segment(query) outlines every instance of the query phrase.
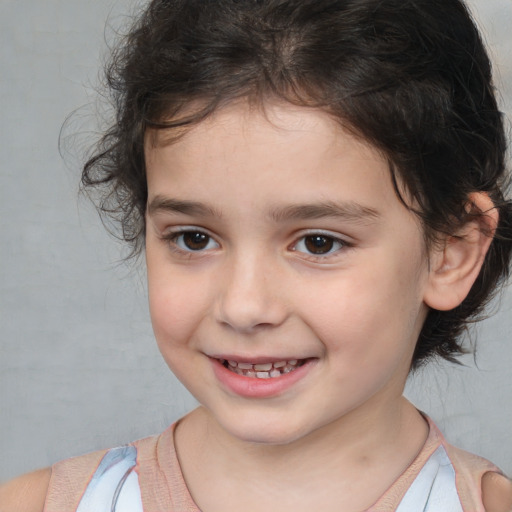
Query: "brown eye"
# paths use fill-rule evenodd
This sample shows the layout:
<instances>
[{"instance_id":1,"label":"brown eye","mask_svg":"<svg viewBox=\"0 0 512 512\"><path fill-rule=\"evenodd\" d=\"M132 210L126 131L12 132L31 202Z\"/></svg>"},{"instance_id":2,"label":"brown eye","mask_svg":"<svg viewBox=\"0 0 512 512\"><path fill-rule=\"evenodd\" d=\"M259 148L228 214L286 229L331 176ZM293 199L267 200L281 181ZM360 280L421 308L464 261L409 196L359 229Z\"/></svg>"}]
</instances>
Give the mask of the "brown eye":
<instances>
[{"instance_id":1,"label":"brown eye","mask_svg":"<svg viewBox=\"0 0 512 512\"><path fill-rule=\"evenodd\" d=\"M336 254L343 249L350 246L349 243L336 237L321 233L312 233L314 234L304 236L296 242L292 249L297 252L302 253L307 256L315 256L319 258L325 257Z\"/></svg>"},{"instance_id":2,"label":"brown eye","mask_svg":"<svg viewBox=\"0 0 512 512\"><path fill-rule=\"evenodd\" d=\"M176 245L181 249L187 251L201 251L218 247L218 245L208 234L198 231L188 231L186 232L178 233L173 238Z\"/></svg>"},{"instance_id":3,"label":"brown eye","mask_svg":"<svg viewBox=\"0 0 512 512\"><path fill-rule=\"evenodd\" d=\"M315 235L311 236L305 236L304 243L305 247L310 253L315 254L324 254L328 253L333 249L335 241L332 237L321 235Z\"/></svg>"}]
</instances>

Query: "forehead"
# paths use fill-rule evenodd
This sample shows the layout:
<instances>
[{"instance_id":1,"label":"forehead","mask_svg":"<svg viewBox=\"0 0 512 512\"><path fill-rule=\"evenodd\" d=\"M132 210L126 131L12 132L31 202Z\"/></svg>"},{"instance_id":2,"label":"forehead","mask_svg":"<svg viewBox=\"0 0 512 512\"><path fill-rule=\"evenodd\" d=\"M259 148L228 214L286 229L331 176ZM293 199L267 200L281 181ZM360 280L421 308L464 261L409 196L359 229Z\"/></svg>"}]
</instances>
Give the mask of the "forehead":
<instances>
[{"instance_id":1,"label":"forehead","mask_svg":"<svg viewBox=\"0 0 512 512\"><path fill-rule=\"evenodd\" d=\"M239 102L221 109L205 120L180 132L163 130L147 132L145 148L149 197L172 195L211 203L220 210L235 206L239 208L271 208L286 203L337 202L356 203L369 210L394 208L405 213L405 209L396 196L387 159L373 146L350 133L328 114L321 110L280 103L269 103L262 108Z\"/></svg>"},{"instance_id":2,"label":"forehead","mask_svg":"<svg viewBox=\"0 0 512 512\"><path fill-rule=\"evenodd\" d=\"M145 152L164 146L178 146L182 148L192 145L203 136L210 138L212 132L215 132L215 138L222 139L225 146L235 141L233 135L241 137L251 137L256 143L258 137L265 138L269 135L274 138L276 143L286 135L290 141L293 137L309 138L313 143L316 135L323 140L325 147L347 143L351 145L358 145L360 150L373 155L380 153L375 147L361 136L355 134L356 130L349 126L345 120L319 108L296 105L283 100L271 100L257 101L249 97L232 101L214 111L202 120L206 106L199 102L193 102L181 111L178 117L167 120L172 127L168 129L149 128L145 135Z\"/></svg>"}]
</instances>

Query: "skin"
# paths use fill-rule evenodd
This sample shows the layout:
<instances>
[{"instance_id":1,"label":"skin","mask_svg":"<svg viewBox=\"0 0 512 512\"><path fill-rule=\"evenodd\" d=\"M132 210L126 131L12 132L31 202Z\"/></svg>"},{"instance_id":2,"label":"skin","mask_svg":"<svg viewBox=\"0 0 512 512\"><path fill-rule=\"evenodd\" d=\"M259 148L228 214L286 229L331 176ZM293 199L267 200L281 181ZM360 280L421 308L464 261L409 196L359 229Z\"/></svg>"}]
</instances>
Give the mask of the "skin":
<instances>
[{"instance_id":1,"label":"skin","mask_svg":"<svg viewBox=\"0 0 512 512\"><path fill-rule=\"evenodd\" d=\"M0 485L0 512L43 512L44 504L51 475L51 468L45 468L23 475L4 484Z\"/></svg>"},{"instance_id":2,"label":"skin","mask_svg":"<svg viewBox=\"0 0 512 512\"><path fill-rule=\"evenodd\" d=\"M385 159L374 149L349 135L323 112L280 104L267 104L265 112L240 102L220 111L169 145L163 132L148 134L146 144L149 201L146 244L151 315L159 347L168 365L203 405L179 422L176 432L177 451L187 485L200 509L210 512L250 509L254 512L287 510L361 511L372 505L418 454L427 436L426 422L402 396L416 340L428 308L451 309L464 298L480 269L489 241L476 221L428 254L419 222L395 196ZM251 398L239 396L219 381L213 369L215 357L248 361L308 359L303 377L283 391L268 397ZM13 481L0 489L0 511L41 511L51 471L41 470ZM512 508L512 486L506 478L490 473L483 478L483 497L487 512L502 512ZM488 197L476 193L470 200L482 210L488 210ZM319 254L310 253L314 234ZM490 213L488 229L498 219Z\"/></svg>"}]
</instances>

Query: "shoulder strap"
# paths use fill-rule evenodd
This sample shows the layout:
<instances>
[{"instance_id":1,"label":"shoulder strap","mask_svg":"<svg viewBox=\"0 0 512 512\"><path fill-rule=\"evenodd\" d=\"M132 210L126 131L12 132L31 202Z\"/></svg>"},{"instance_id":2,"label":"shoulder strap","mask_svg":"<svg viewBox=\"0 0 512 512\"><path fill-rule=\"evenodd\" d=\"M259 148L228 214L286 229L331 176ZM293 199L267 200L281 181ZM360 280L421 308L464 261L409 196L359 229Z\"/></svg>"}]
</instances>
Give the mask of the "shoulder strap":
<instances>
[{"instance_id":1,"label":"shoulder strap","mask_svg":"<svg viewBox=\"0 0 512 512\"><path fill-rule=\"evenodd\" d=\"M174 444L174 424L160 435L136 441L134 445L137 449L137 469L145 512L200 512L197 506L191 497L183 477Z\"/></svg>"},{"instance_id":2,"label":"shoulder strap","mask_svg":"<svg viewBox=\"0 0 512 512\"><path fill-rule=\"evenodd\" d=\"M81 500L76 512L143 512L137 473L133 471L136 464L137 451L132 445L109 450L102 459L89 484Z\"/></svg>"},{"instance_id":3,"label":"shoulder strap","mask_svg":"<svg viewBox=\"0 0 512 512\"><path fill-rule=\"evenodd\" d=\"M105 454L106 450L103 450L76 457L66 459L57 463L52 466L52 472L45 504L44 512L63 512L76 511L79 503L101 460Z\"/></svg>"},{"instance_id":4,"label":"shoulder strap","mask_svg":"<svg viewBox=\"0 0 512 512\"><path fill-rule=\"evenodd\" d=\"M106 451L96 452L62 461L52 466L52 475L46 500L44 512L143 512L137 473L135 469L137 452L134 446L126 446Z\"/></svg>"},{"instance_id":5,"label":"shoulder strap","mask_svg":"<svg viewBox=\"0 0 512 512\"><path fill-rule=\"evenodd\" d=\"M482 500L482 478L485 473L490 472L503 473L500 469L489 461L483 458L447 444L445 448L454 468L458 492L464 511L479 512L485 512Z\"/></svg>"},{"instance_id":6,"label":"shoulder strap","mask_svg":"<svg viewBox=\"0 0 512 512\"><path fill-rule=\"evenodd\" d=\"M454 469L443 446L439 446L437 450L430 457L410 487L395 512L445 512L464 512L457 492Z\"/></svg>"},{"instance_id":7,"label":"shoulder strap","mask_svg":"<svg viewBox=\"0 0 512 512\"><path fill-rule=\"evenodd\" d=\"M433 422L427 417L430 429L429 436L421 452L409 467L375 504L366 512L485 512L482 502L481 489L481 481L484 474L489 471L501 473L499 469L487 460L454 447L448 444Z\"/></svg>"}]
</instances>

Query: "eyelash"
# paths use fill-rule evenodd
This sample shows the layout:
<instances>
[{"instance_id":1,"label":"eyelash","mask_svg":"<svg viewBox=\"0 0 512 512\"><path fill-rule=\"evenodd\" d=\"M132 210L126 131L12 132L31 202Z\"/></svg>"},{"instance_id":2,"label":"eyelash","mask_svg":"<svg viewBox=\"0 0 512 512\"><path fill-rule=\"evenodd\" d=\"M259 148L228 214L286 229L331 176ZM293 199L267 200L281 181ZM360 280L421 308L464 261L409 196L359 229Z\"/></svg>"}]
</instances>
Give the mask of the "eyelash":
<instances>
[{"instance_id":1,"label":"eyelash","mask_svg":"<svg viewBox=\"0 0 512 512\"><path fill-rule=\"evenodd\" d=\"M189 229L185 228L180 230L168 233L162 236L162 239L167 242L172 251L189 256L196 254L198 255L212 248L207 246L212 242L214 242L218 248L219 245L211 235L199 229ZM199 235L205 237L207 241L206 247L202 248L194 249L184 246L180 246L180 240L187 235Z\"/></svg>"},{"instance_id":2,"label":"eyelash","mask_svg":"<svg viewBox=\"0 0 512 512\"><path fill-rule=\"evenodd\" d=\"M289 250L293 252L300 253L302 258L312 261L319 261L328 259L336 255L341 251L345 250L353 246L351 243L329 233L318 231L312 231L301 236L289 246ZM219 243L215 241L214 237L201 229L185 228L177 231L171 232L162 236L162 239L167 242L172 251L188 257L199 256L208 251L220 247ZM187 235L198 235L206 239L206 243L205 247L194 249L187 247L183 238ZM326 253L311 253L307 246L308 240L314 243L315 238L319 241L323 241L331 245ZM208 247L213 243L216 247ZM301 247L300 251L297 247Z\"/></svg>"},{"instance_id":3,"label":"eyelash","mask_svg":"<svg viewBox=\"0 0 512 512\"><path fill-rule=\"evenodd\" d=\"M332 234L319 231L313 231L303 235L292 244L291 249L293 251L302 253L304 258L315 261L328 259L336 255L341 251L349 248L352 245L347 241L342 239ZM311 248L306 247L309 241L314 243L314 239L325 242L330 245L326 253L317 253L311 252ZM298 246L302 246L305 250L299 250Z\"/></svg>"}]
</instances>

